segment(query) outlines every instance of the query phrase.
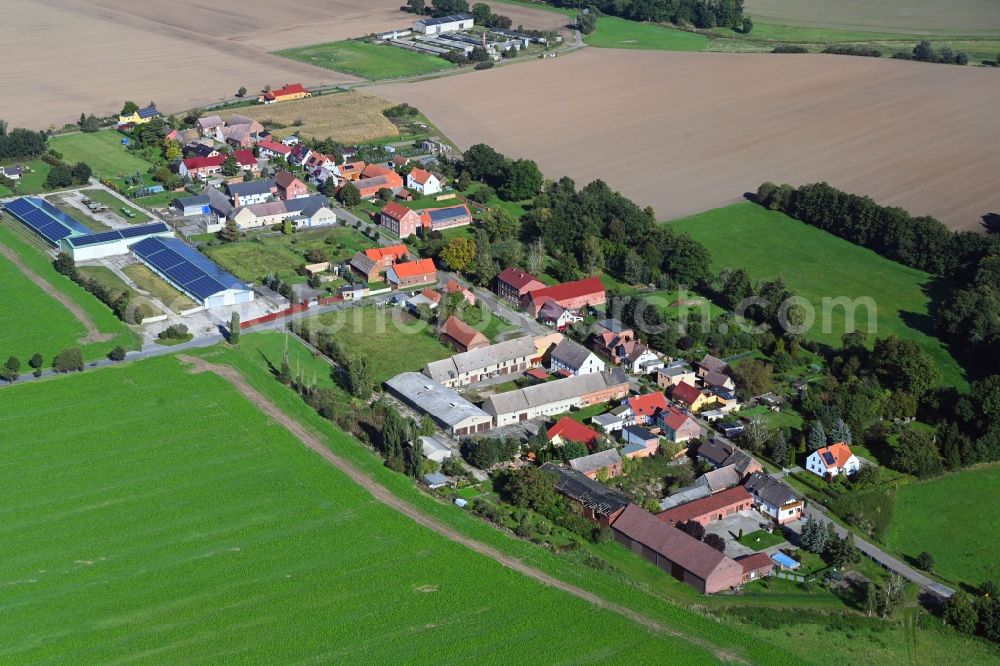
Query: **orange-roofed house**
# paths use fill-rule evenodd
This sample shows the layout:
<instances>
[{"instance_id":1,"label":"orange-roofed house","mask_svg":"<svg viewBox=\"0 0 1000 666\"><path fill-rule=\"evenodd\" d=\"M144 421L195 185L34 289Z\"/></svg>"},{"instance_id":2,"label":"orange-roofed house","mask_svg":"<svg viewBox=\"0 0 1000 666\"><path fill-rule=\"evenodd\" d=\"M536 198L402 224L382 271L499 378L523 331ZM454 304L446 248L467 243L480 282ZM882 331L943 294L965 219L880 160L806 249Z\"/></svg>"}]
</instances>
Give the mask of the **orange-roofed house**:
<instances>
[{"instance_id":1,"label":"orange-roofed house","mask_svg":"<svg viewBox=\"0 0 1000 666\"><path fill-rule=\"evenodd\" d=\"M407 189L413 190L425 196L440 193L442 190L442 184L439 178L434 174L418 167L412 169L407 176L406 185Z\"/></svg>"},{"instance_id":2,"label":"orange-roofed house","mask_svg":"<svg viewBox=\"0 0 1000 666\"><path fill-rule=\"evenodd\" d=\"M415 261L393 264L386 272L386 279L392 289L408 289L415 286L421 286L435 282L437 278L437 271L433 260L428 258Z\"/></svg>"},{"instance_id":3,"label":"orange-roofed house","mask_svg":"<svg viewBox=\"0 0 1000 666\"><path fill-rule=\"evenodd\" d=\"M364 176L359 180L354 183L358 190L362 199L374 199L382 189L388 189L395 194L403 189L403 181L401 176L392 170L386 170L388 173L371 177ZM368 172L371 167L366 167L365 172Z\"/></svg>"},{"instance_id":4,"label":"orange-roofed house","mask_svg":"<svg viewBox=\"0 0 1000 666\"><path fill-rule=\"evenodd\" d=\"M356 253L349 263L355 273L369 282L376 281L392 265L407 258L409 253L405 245L399 244L393 246L372 248Z\"/></svg>"},{"instance_id":5,"label":"orange-roofed house","mask_svg":"<svg viewBox=\"0 0 1000 666\"><path fill-rule=\"evenodd\" d=\"M356 161L340 165L335 168L335 174L345 181L356 181L360 179L362 173L367 166L364 161Z\"/></svg>"},{"instance_id":6,"label":"orange-roofed house","mask_svg":"<svg viewBox=\"0 0 1000 666\"><path fill-rule=\"evenodd\" d=\"M258 96L258 102L266 104L289 101L311 97L311 92L305 88L299 83L287 84L278 89L269 91Z\"/></svg>"},{"instance_id":7,"label":"orange-roofed house","mask_svg":"<svg viewBox=\"0 0 1000 666\"><path fill-rule=\"evenodd\" d=\"M550 442L556 445L561 445L568 441L572 441L581 443L592 449L600 437L599 433L568 416L564 416L547 430L547 437Z\"/></svg>"},{"instance_id":8,"label":"orange-roofed house","mask_svg":"<svg viewBox=\"0 0 1000 666\"><path fill-rule=\"evenodd\" d=\"M654 392L629 398L627 402L632 412L632 416L636 425L644 426L654 423L658 414L667 409L667 403L664 394L660 392Z\"/></svg>"},{"instance_id":9,"label":"orange-roofed house","mask_svg":"<svg viewBox=\"0 0 1000 666\"><path fill-rule=\"evenodd\" d=\"M415 211L395 202L390 202L380 211L379 220L381 225L401 238L405 238L417 234L422 225L421 215Z\"/></svg>"},{"instance_id":10,"label":"orange-roofed house","mask_svg":"<svg viewBox=\"0 0 1000 666\"><path fill-rule=\"evenodd\" d=\"M471 290L464 286L454 279L450 279L445 286L445 290L447 294L457 293L461 293L468 304L474 306L476 303L476 298L474 294Z\"/></svg>"},{"instance_id":11,"label":"orange-roofed house","mask_svg":"<svg viewBox=\"0 0 1000 666\"><path fill-rule=\"evenodd\" d=\"M559 284L532 291L522 298L522 306L531 312L532 316L537 317L543 305L547 302L553 301L565 308L577 310L590 306L605 304L606 294L603 284L599 278L591 277L571 282Z\"/></svg>"},{"instance_id":12,"label":"orange-roofed house","mask_svg":"<svg viewBox=\"0 0 1000 666\"><path fill-rule=\"evenodd\" d=\"M461 353L490 346L490 340L482 333L454 316L450 316L442 327L441 334L447 343Z\"/></svg>"},{"instance_id":13,"label":"orange-roofed house","mask_svg":"<svg viewBox=\"0 0 1000 666\"><path fill-rule=\"evenodd\" d=\"M841 474L851 475L857 472L860 467L860 461L845 442L839 442L817 450L810 454L806 462L806 469L828 481Z\"/></svg>"}]
</instances>

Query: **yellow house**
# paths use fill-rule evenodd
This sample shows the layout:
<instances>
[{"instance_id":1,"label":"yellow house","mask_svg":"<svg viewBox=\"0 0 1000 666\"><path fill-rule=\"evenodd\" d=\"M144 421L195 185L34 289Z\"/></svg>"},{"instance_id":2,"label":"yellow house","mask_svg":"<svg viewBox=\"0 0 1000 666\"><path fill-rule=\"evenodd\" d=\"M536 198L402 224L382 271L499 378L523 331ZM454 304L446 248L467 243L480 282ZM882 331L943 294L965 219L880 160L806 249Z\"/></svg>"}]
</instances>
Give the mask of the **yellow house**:
<instances>
[{"instance_id":1,"label":"yellow house","mask_svg":"<svg viewBox=\"0 0 1000 666\"><path fill-rule=\"evenodd\" d=\"M154 118L163 115L154 107L146 107L138 109L129 115L119 115L119 125L122 125L131 123L137 125L148 123Z\"/></svg>"},{"instance_id":2,"label":"yellow house","mask_svg":"<svg viewBox=\"0 0 1000 666\"><path fill-rule=\"evenodd\" d=\"M296 100L311 97L311 92L298 83L294 84L287 84L282 88L264 93L258 97L258 102L266 104L279 102Z\"/></svg>"}]
</instances>

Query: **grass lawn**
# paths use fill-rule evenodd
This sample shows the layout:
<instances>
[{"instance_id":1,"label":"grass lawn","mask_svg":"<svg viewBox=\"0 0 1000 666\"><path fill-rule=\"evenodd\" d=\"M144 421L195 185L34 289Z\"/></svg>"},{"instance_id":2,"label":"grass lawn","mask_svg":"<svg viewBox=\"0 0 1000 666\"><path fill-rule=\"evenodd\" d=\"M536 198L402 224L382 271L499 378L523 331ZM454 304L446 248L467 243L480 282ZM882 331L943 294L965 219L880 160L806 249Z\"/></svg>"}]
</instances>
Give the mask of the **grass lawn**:
<instances>
[{"instance_id":1,"label":"grass lawn","mask_svg":"<svg viewBox=\"0 0 1000 666\"><path fill-rule=\"evenodd\" d=\"M115 130L103 130L95 133L78 133L54 136L49 139L49 145L61 153L65 162L73 164L79 161L85 162L92 168L94 175L100 179L107 178L117 178L125 174L146 173L153 164L129 151L121 144L122 135Z\"/></svg>"},{"instance_id":2,"label":"grass lawn","mask_svg":"<svg viewBox=\"0 0 1000 666\"><path fill-rule=\"evenodd\" d=\"M367 356L372 362L375 380L380 384L403 371L420 371L426 363L451 356L454 352L438 340L431 324L418 319L398 308L363 307L350 308L325 314L306 320L313 331L324 327L334 333L339 342L351 353Z\"/></svg>"},{"instance_id":3,"label":"grass lawn","mask_svg":"<svg viewBox=\"0 0 1000 666\"><path fill-rule=\"evenodd\" d=\"M137 286L159 300L165 305L177 312L194 308L198 305L187 296L173 287L143 264L136 263L125 267L122 271L135 282Z\"/></svg>"},{"instance_id":4,"label":"grass lawn","mask_svg":"<svg viewBox=\"0 0 1000 666\"><path fill-rule=\"evenodd\" d=\"M132 203L148 208L160 208L168 206L175 198L187 196L186 193L165 191L165 192L155 194L135 199Z\"/></svg>"},{"instance_id":5,"label":"grass lawn","mask_svg":"<svg viewBox=\"0 0 1000 666\"><path fill-rule=\"evenodd\" d=\"M212 259L241 279L254 282L272 271L283 279L294 277L297 268L307 263L304 254L311 249L324 249L331 261L347 261L357 252L374 246L373 242L354 229L344 226L302 231L289 235L279 234L247 238L234 243L207 246L201 249Z\"/></svg>"},{"instance_id":6,"label":"grass lawn","mask_svg":"<svg viewBox=\"0 0 1000 666\"><path fill-rule=\"evenodd\" d=\"M459 313L461 320L478 330L492 341L496 342L499 335L515 331L519 328L502 317L495 314L480 303L476 305L463 308Z\"/></svg>"},{"instance_id":7,"label":"grass lawn","mask_svg":"<svg viewBox=\"0 0 1000 666\"><path fill-rule=\"evenodd\" d=\"M107 206L124 221L133 224L141 224L151 221L150 216L138 209L136 205L130 202L125 201L105 190L99 189L89 189L83 191L83 194L92 200ZM134 217L126 217L122 211L122 207L127 207L133 212Z\"/></svg>"},{"instance_id":8,"label":"grass lawn","mask_svg":"<svg viewBox=\"0 0 1000 666\"><path fill-rule=\"evenodd\" d=\"M619 405L610 403L599 403L581 409L569 412L567 415L573 419L581 423L588 424L591 418L604 413ZM558 420L562 415L553 416L551 420Z\"/></svg>"},{"instance_id":9,"label":"grass lawn","mask_svg":"<svg viewBox=\"0 0 1000 666\"><path fill-rule=\"evenodd\" d=\"M803 425L803 417L786 405L779 411L774 411L764 406L759 406L739 411L735 416L744 417L749 417L757 415L763 416L770 429L776 429L793 428L791 429L801 430Z\"/></svg>"},{"instance_id":10,"label":"grass lawn","mask_svg":"<svg viewBox=\"0 0 1000 666\"><path fill-rule=\"evenodd\" d=\"M869 332L869 341L892 334L917 341L932 357L942 372L944 385L963 388L967 385L963 371L933 332L933 320L928 311L931 300L927 292L932 288L933 276L886 259L873 252L775 211L770 211L752 203L742 203L699 214L669 223L677 230L689 233L712 253L714 272L727 267L745 267L755 281L781 274L792 291L810 301L815 309L815 323L806 335L824 344L839 346L841 338L848 329L848 318L844 306L833 308L825 323L822 304L825 299L845 297L849 299L870 298L876 307L875 321L869 321L867 308L856 308L855 328Z\"/></svg>"},{"instance_id":11,"label":"grass lawn","mask_svg":"<svg viewBox=\"0 0 1000 666\"><path fill-rule=\"evenodd\" d=\"M590 46L606 48L679 51L702 51L708 44L708 38L700 34L669 28L654 24L638 22L611 16L601 16L597 21L597 29L591 34L584 36L584 41Z\"/></svg>"},{"instance_id":12,"label":"grass lawn","mask_svg":"<svg viewBox=\"0 0 1000 666\"><path fill-rule=\"evenodd\" d=\"M138 304L144 318L163 314L158 308L128 285L117 275L109 269L103 266L80 266L77 271L87 277L98 282L117 295L128 294L130 303Z\"/></svg>"},{"instance_id":13,"label":"grass lawn","mask_svg":"<svg viewBox=\"0 0 1000 666\"><path fill-rule=\"evenodd\" d=\"M1000 464L992 464L951 474L935 479L906 485L898 490L895 513L886 537L886 542L890 548L910 560L926 549L936 558L935 571L948 580L979 584L986 580L1000 580L1000 562L995 555L996 547L1000 540L1000 518L984 508L1000 505Z\"/></svg>"},{"instance_id":14,"label":"grass lawn","mask_svg":"<svg viewBox=\"0 0 1000 666\"><path fill-rule=\"evenodd\" d=\"M2 297L0 301L0 353L20 357L23 366L34 353L42 353L47 366L61 349L77 345L86 334L85 328L68 310L32 282L13 264L0 255L0 271L4 275ZM86 361L104 358L113 347L120 345L128 349L136 349L140 346L138 336L115 316L110 309L83 289L55 271L48 257L24 240L22 234L29 234L20 224L5 216L0 219L0 244L15 251L26 265L83 309L102 333L114 334L111 340L82 345L83 354Z\"/></svg>"},{"instance_id":15,"label":"grass lawn","mask_svg":"<svg viewBox=\"0 0 1000 666\"><path fill-rule=\"evenodd\" d=\"M698 320L706 317L710 320L724 313L725 310L708 299L695 292L675 290L658 290L641 295L641 298L656 306L670 316L679 320L687 319L692 320Z\"/></svg>"},{"instance_id":16,"label":"grass lawn","mask_svg":"<svg viewBox=\"0 0 1000 666\"><path fill-rule=\"evenodd\" d=\"M314 65L373 80L392 79L453 69L455 65L441 58L387 45L372 44L364 41L346 40L277 51L277 55Z\"/></svg>"},{"instance_id":17,"label":"grass lawn","mask_svg":"<svg viewBox=\"0 0 1000 666\"><path fill-rule=\"evenodd\" d=\"M760 551L783 543L785 539L778 530L772 534L763 529L743 535L738 541L742 544L756 551Z\"/></svg>"},{"instance_id":18,"label":"grass lawn","mask_svg":"<svg viewBox=\"0 0 1000 666\"><path fill-rule=\"evenodd\" d=\"M26 162L17 162L28 170L23 173L21 178L17 183L16 191L9 188L0 184L0 196L8 196L15 193L21 195L37 194L45 191L44 183L51 168L49 164L41 160L33 160Z\"/></svg>"},{"instance_id":19,"label":"grass lawn","mask_svg":"<svg viewBox=\"0 0 1000 666\"><path fill-rule=\"evenodd\" d=\"M349 661L361 654L373 663L451 661L477 654L484 663L497 654L551 662L571 654L589 661L646 662L668 653L688 663L712 663L711 653L677 638L651 634L633 622L541 584L447 540L380 503L274 423L223 380L210 374L192 375L171 357L10 388L0 422L5 438L0 464L19 469L0 489L0 570L7 584L0 658L10 662L56 661L70 653L85 661L104 662L132 655L161 662L246 660L260 662ZM633 638L611 644L602 638L608 629ZM560 631L567 615L574 617L575 632Z\"/></svg>"}]
</instances>

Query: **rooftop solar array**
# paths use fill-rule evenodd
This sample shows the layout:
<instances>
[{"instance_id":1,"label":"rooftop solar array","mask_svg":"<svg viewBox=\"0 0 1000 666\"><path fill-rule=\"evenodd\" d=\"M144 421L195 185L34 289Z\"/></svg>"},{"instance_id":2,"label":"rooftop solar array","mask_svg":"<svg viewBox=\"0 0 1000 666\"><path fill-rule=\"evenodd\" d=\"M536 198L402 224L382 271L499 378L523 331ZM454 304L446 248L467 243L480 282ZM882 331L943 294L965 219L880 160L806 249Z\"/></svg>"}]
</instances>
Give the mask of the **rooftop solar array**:
<instances>
[{"instance_id":1,"label":"rooftop solar array","mask_svg":"<svg viewBox=\"0 0 1000 666\"><path fill-rule=\"evenodd\" d=\"M92 232L84 225L43 199L35 197L23 197L7 203L4 207L6 211L45 239L53 245L57 245L61 239L73 236L88 235Z\"/></svg>"},{"instance_id":2,"label":"rooftop solar array","mask_svg":"<svg viewBox=\"0 0 1000 666\"><path fill-rule=\"evenodd\" d=\"M130 248L141 260L166 277L182 290L202 301L219 292L229 289L246 290L247 286L235 277L225 271L205 256L177 239L161 237L149 237L137 243Z\"/></svg>"},{"instance_id":3,"label":"rooftop solar array","mask_svg":"<svg viewBox=\"0 0 1000 666\"><path fill-rule=\"evenodd\" d=\"M828 465L834 465L836 461L832 453L828 451L827 452L823 452L822 456L825 461Z\"/></svg>"},{"instance_id":4,"label":"rooftop solar array","mask_svg":"<svg viewBox=\"0 0 1000 666\"><path fill-rule=\"evenodd\" d=\"M81 247L108 242L131 238L138 238L144 236L171 231L166 224L160 222L156 222L149 224L131 227L126 229L107 231L85 236L69 237L68 242L74 247Z\"/></svg>"}]
</instances>

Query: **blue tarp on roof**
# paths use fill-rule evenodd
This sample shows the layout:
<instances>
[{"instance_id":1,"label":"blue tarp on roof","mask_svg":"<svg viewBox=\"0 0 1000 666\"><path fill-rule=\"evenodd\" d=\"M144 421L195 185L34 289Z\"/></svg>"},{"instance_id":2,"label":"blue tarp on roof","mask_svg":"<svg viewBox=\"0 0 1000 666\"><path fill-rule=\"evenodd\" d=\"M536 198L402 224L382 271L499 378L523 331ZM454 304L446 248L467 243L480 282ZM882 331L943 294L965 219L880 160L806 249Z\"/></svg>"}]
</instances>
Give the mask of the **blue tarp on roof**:
<instances>
[{"instance_id":1,"label":"blue tarp on roof","mask_svg":"<svg viewBox=\"0 0 1000 666\"><path fill-rule=\"evenodd\" d=\"M787 569L794 570L801 566L799 562L784 554L779 552L771 555L771 559L780 566Z\"/></svg>"}]
</instances>

